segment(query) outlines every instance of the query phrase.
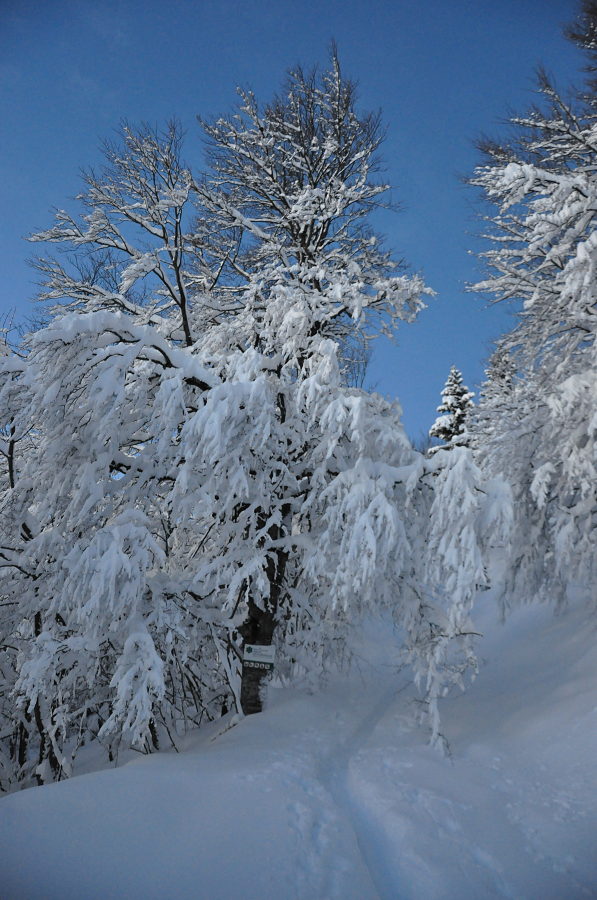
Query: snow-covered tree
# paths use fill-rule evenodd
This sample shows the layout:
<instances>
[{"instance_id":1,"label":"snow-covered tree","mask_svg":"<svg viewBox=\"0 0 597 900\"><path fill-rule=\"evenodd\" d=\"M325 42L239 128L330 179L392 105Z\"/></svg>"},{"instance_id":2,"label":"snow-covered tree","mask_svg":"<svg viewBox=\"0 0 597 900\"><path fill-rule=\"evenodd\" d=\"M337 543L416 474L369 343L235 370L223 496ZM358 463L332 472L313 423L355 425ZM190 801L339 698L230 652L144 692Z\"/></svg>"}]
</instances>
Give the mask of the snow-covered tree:
<instances>
[{"instance_id":1,"label":"snow-covered tree","mask_svg":"<svg viewBox=\"0 0 597 900\"><path fill-rule=\"evenodd\" d=\"M466 419L473 406L472 400L474 393L469 391L463 380L462 373L452 365L442 392L442 402L437 408L438 416L429 431L429 437L439 439L444 447L466 444Z\"/></svg>"},{"instance_id":2,"label":"snow-covered tree","mask_svg":"<svg viewBox=\"0 0 597 900\"><path fill-rule=\"evenodd\" d=\"M470 444L481 453L490 436L503 430L503 419L513 415L517 405L517 391L520 383L516 376L516 368L509 352L498 339L484 371L486 377L481 387L478 405L471 414L469 421L469 432Z\"/></svg>"},{"instance_id":3,"label":"snow-covered tree","mask_svg":"<svg viewBox=\"0 0 597 900\"><path fill-rule=\"evenodd\" d=\"M47 325L28 337L18 358L3 365L0 403L14 420L15 436L29 435L29 451L13 454L13 482L3 490L0 526L6 605L1 624L15 655L2 710L8 733L8 780L47 779L68 772L81 743L98 736L113 757L121 745L148 749L230 706L250 711L260 708L261 670L240 668L243 643L275 645L281 679L319 672L343 659L368 609L391 608L418 679L425 687L434 740L438 740L437 699L471 661L468 614L480 573L485 501L468 458L458 456L441 470L411 449L400 424L398 407L348 384L344 361L353 346L366 346L377 328L387 329L416 315L425 289L421 279L400 273L367 221L387 188L372 178L380 136L379 118L356 112L354 89L333 55L330 70L319 74L292 73L282 95L263 108L246 92L235 115L205 124L211 168L199 179L182 162L179 130L172 124L164 134L124 127L122 144L106 147L106 168L86 174L82 217L59 211L55 225L33 238L64 247L67 262L40 260L46 283L42 296L56 304ZM459 486L466 495L466 538L434 539L434 566L422 562L435 493L447 481L451 486L441 516L460 517Z\"/></svg>"},{"instance_id":4,"label":"snow-covered tree","mask_svg":"<svg viewBox=\"0 0 597 900\"><path fill-rule=\"evenodd\" d=\"M543 74L538 85L544 105L512 120L516 136L508 143L484 143L486 163L478 168L472 181L497 208L489 237L494 247L484 253L489 275L475 287L499 300L518 299L522 305L516 327L500 341L499 354L507 369L485 388L474 431L484 469L507 474L514 491L517 530L513 543L514 550L508 594L524 597L563 598L572 583L590 593L597 580L597 507L595 488L597 474L595 398L597 394L597 312L595 291L597 264L597 128L594 84L579 100L567 102ZM584 35L593 54L597 8L589 2L576 34Z\"/></svg>"}]
</instances>

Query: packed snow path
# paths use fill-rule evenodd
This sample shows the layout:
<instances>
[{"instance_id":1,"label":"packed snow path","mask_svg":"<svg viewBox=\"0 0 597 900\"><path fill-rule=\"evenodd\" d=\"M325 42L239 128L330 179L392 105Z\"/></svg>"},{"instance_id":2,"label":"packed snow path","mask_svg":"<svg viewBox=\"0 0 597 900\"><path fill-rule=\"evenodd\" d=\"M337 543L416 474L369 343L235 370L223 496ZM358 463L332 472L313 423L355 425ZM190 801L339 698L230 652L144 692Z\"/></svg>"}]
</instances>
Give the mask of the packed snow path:
<instances>
[{"instance_id":1,"label":"packed snow path","mask_svg":"<svg viewBox=\"0 0 597 900\"><path fill-rule=\"evenodd\" d=\"M547 610L530 609L517 614L504 628L488 623L480 677L467 693L445 700L442 716L453 756L445 759L425 745L423 734L415 724L416 703L405 672L399 672L380 633L363 653L375 663L362 662L360 675L317 694L273 690L268 710L219 735L216 726L188 739L181 752L140 758L118 769L92 773L53 786L31 789L0 800L0 897L4 900L319 900L477 900L484 898L563 900L597 897L597 778L597 708L595 635L579 612L553 619Z\"/></svg>"}]
</instances>

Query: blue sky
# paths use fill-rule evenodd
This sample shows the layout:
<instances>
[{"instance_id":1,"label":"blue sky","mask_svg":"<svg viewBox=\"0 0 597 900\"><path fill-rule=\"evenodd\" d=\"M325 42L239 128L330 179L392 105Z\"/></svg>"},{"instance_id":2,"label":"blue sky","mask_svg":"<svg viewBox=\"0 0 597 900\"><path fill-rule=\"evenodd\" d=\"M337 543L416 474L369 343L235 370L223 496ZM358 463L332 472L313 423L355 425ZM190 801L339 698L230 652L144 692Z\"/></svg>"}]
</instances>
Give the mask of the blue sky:
<instances>
[{"instance_id":1,"label":"blue sky","mask_svg":"<svg viewBox=\"0 0 597 900\"><path fill-rule=\"evenodd\" d=\"M381 214L377 224L392 248L438 293L416 324L401 328L397 343L378 346L368 374L369 386L401 401L407 430L415 439L431 425L450 364L458 365L473 390L481 380L490 342L509 326L509 311L465 292L464 285L476 279L480 268L471 252L480 248L478 206L473 191L460 183L479 159L472 143L481 133L500 134L509 108L521 112L533 102L534 68L542 61L561 86L580 81L581 55L562 37L561 28L574 17L578 6L571 0L271 0L101 0L0 0L0 174L1 178L0 257L4 277L0 286L0 314L13 308L23 317L35 292L35 275L25 262L35 249L23 237L50 224L52 206L74 209L80 169L99 163L101 140L112 136L121 119L158 124L175 115L187 130L186 158L195 168L201 167L201 140L196 118L231 110L237 85L251 86L259 98L267 99L277 90L288 66L325 63L330 39L336 39L344 71L359 83L362 108L381 108L388 131L383 154L400 212Z\"/></svg>"}]
</instances>

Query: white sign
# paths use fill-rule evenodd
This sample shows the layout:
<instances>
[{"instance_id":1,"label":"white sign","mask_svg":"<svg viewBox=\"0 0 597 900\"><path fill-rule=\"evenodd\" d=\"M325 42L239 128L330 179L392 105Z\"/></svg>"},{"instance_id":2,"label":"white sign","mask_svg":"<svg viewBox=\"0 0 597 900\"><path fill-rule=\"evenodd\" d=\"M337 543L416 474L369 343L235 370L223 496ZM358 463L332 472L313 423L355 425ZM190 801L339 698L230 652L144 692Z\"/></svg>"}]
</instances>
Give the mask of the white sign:
<instances>
[{"instance_id":1,"label":"white sign","mask_svg":"<svg viewBox=\"0 0 597 900\"><path fill-rule=\"evenodd\" d=\"M275 657L275 647L272 645L256 645L246 644L244 648L243 662L246 666L257 668L273 668Z\"/></svg>"}]
</instances>

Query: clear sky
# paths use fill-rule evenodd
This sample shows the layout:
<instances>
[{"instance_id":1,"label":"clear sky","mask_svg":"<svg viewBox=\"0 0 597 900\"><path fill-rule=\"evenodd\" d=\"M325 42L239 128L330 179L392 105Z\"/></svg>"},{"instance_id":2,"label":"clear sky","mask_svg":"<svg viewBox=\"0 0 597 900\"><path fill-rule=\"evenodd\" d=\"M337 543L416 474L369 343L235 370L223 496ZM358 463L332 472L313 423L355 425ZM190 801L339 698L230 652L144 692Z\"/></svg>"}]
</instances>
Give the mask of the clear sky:
<instances>
[{"instance_id":1,"label":"clear sky","mask_svg":"<svg viewBox=\"0 0 597 900\"><path fill-rule=\"evenodd\" d=\"M394 249L438 294L416 324L402 327L397 344L378 347L368 373L369 386L401 401L407 430L415 439L432 424L440 393L451 364L459 366L470 389L481 381L490 341L508 327L508 312L464 291L480 272L471 252L479 249L479 209L473 191L460 183L478 161L473 140L482 133L501 134L508 110L523 111L533 102L534 68L542 61L561 86L580 81L581 57L560 31L578 12L572 0L231 0L0 0L0 258L3 274L0 286L0 314L13 308L23 317L35 292L35 274L25 263L36 249L22 238L50 224L52 206L74 209L80 168L99 163L101 139L111 137L120 120L158 124L175 115L187 130L186 158L195 169L201 167L201 140L196 118L230 111L237 85L249 86L265 101L278 89L286 69L299 61L305 67L326 62L330 39L336 39L344 71L359 83L362 108L382 108L388 131L383 154L400 213L383 213L377 223Z\"/></svg>"}]
</instances>

